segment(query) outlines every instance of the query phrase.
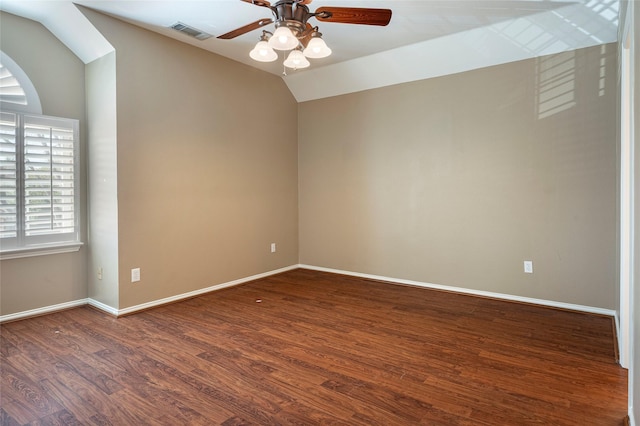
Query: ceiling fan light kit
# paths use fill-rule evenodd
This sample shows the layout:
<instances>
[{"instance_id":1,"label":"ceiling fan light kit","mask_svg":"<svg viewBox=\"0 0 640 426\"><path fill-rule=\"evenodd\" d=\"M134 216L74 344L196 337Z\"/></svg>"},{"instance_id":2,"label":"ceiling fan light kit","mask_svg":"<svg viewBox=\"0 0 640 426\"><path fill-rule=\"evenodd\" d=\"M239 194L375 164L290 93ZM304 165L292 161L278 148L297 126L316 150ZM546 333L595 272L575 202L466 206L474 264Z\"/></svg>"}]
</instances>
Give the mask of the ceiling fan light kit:
<instances>
[{"instance_id":1,"label":"ceiling fan light kit","mask_svg":"<svg viewBox=\"0 0 640 426\"><path fill-rule=\"evenodd\" d=\"M250 51L250 57L255 60L261 62L271 62L276 60L278 56L276 52L271 48L266 40L262 39L256 45L253 50Z\"/></svg>"},{"instance_id":2,"label":"ceiling fan light kit","mask_svg":"<svg viewBox=\"0 0 640 426\"><path fill-rule=\"evenodd\" d=\"M316 34L311 38L303 52L306 57L311 58L323 58L329 56L333 51L329 48L321 37L321 34L316 32Z\"/></svg>"},{"instance_id":3,"label":"ceiling fan light kit","mask_svg":"<svg viewBox=\"0 0 640 426\"><path fill-rule=\"evenodd\" d=\"M392 11L388 9L381 9L334 7L322 7L311 13L307 6L313 0L280 0L272 5L267 0L241 0L257 6L271 9L275 19L261 19L217 37L221 39L231 39L274 22L276 28L274 32L263 30L260 40L249 54L252 59L261 62L271 62L276 60L278 56L274 50L291 51L284 62L285 67L296 69L301 69L311 66L307 58L319 59L329 56L332 52L323 39L318 27L314 27L307 22L312 17L324 22L385 26L390 22Z\"/></svg>"},{"instance_id":4,"label":"ceiling fan light kit","mask_svg":"<svg viewBox=\"0 0 640 426\"><path fill-rule=\"evenodd\" d=\"M301 50L295 49L297 50L292 50L289 54L287 58L284 62L284 66L294 69L299 69L306 68L310 66L310 62L306 58Z\"/></svg>"},{"instance_id":5,"label":"ceiling fan light kit","mask_svg":"<svg viewBox=\"0 0 640 426\"><path fill-rule=\"evenodd\" d=\"M298 39L290 29L286 26L279 26L275 31L268 41L270 47L277 50L285 50L283 51L291 50L297 47L300 43Z\"/></svg>"}]
</instances>

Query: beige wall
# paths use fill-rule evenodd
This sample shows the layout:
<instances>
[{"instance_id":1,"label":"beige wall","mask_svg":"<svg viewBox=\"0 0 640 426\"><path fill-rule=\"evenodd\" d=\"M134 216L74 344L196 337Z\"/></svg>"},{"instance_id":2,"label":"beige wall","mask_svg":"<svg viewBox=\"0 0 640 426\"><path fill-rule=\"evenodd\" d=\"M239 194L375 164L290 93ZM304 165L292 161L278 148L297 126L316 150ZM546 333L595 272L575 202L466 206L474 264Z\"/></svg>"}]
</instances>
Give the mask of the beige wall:
<instances>
[{"instance_id":1,"label":"beige wall","mask_svg":"<svg viewBox=\"0 0 640 426\"><path fill-rule=\"evenodd\" d=\"M80 119L80 157L85 158L85 138L84 64L65 46L40 24L9 14L0 12L0 49L10 56L27 74L38 92L44 115ZM80 252L0 261L0 315L6 315L29 310L87 298L86 272L86 247L82 247ZM81 195L84 199L86 192L86 168L83 161L81 168ZM86 213L84 205L81 212L82 223L86 223ZM86 243L86 233L83 228L82 238Z\"/></svg>"},{"instance_id":2,"label":"beige wall","mask_svg":"<svg viewBox=\"0 0 640 426\"><path fill-rule=\"evenodd\" d=\"M90 11L82 10L116 49L117 89L117 119L119 290L120 309L296 264L298 255L296 103L281 79L199 49ZM130 270L141 267L142 282L131 284ZM270 253L270 242L277 243L277 253Z\"/></svg>"},{"instance_id":3,"label":"beige wall","mask_svg":"<svg viewBox=\"0 0 640 426\"><path fill-rule=\"evenodd\" d=\"M112 52L86 66L86 86L88 134L89 196L88 202L89 208L88 283L88 296L93 300L114 308L118 307L119 284L118 279L118 231L117 175L116 68L116 54ZM101 270L101 278L97 271Z\"/></svg>"},{"instance_id":4,"label":"beige wall","mask_svg":"<svg viewBox=\"0 0 640 426\"><path fill-rule=\"evenodd\" d=\"M299 104L299 169L300 263L316 266L611 309L616 305L615 283L616 201L616 45L608 45L454 75ZM534 261L534 274L523 274L523 260ZM556 77L566 78L566 83L550 90Z\"/></svg>"},{"instance_id":5,"label":"beige wall","mask_svg":"<svg viewBox=\"0 0 640 426\"><path fill-rule=\"evenodd\" d=\"M117 211L117 258L104 259L104 252L113 257L113 248L92 253L87 263L84 253L2 262L2 315L86 297L88 276L90 296L120 309L291 265L299 261L313 265L607 308L615 308L615 112L615 47L594 48L444 77L296 105L281 79L85 9L87 16L116 48L116 56L105 59L116 71L117 93L117 145L109 155L117 155L117 200L112 190L105 208ZM45 114L72 116L73 103L51 104L51 94L84 81L84 67L39 24L2 14L2 48L26 69L41 93ZM548 107L540 82L568 63L569 80L561 110L544 117L543 110ZM32 47L45 58L71 57L75 70L44 72L39 58L24 57L22 46ZM99 77L104 62L87 66L87 91L100 89ZM130 284L130 268L142 268L142 282ZM522 260L534 260L534 275L522 274ZM102 265L108 284L95 280L95 269ZM269 253L269 243L278 243L278 253ZM300 212L300 250L298 246L298 208ZM88 111L96 108L89 93ZM74 83L65 83L69 73Z\"/></svg>"}]
</instances>

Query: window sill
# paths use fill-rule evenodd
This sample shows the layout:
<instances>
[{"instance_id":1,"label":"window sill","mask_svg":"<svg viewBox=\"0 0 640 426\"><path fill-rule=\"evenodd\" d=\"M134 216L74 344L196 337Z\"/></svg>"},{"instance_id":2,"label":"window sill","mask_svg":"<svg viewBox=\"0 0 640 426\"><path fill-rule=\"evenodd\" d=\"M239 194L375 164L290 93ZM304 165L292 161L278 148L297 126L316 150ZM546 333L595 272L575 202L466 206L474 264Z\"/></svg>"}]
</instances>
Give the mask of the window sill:
<instances>
[{"instance_id":1,"label":"window sill","mask_svg":"<svg viewBox=\"0 0 640 426\"><path fill-rule=\"evenodd\" d=\"M76 252L80 249L83 244L81 241L76 243L69 243L51 246L41 246L8 250L0 252L0 260L5 260L22 258L39 256L56 254Z\"/></svg>"}]
</instances>

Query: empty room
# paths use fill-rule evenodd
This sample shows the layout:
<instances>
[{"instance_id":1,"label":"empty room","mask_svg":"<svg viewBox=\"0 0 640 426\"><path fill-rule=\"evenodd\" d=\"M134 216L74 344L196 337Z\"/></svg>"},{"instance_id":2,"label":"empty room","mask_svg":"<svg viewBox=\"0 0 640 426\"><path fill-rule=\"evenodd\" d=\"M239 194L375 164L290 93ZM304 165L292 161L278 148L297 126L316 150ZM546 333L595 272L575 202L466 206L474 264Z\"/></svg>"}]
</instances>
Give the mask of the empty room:
<instances>
[{"instance_id":1,"label":"empty room","mask_svg":"<svg viewBox=\"0 0 640 426\"><path fill-rule=\"evenodd\" d=\"M0 424L172 425L317 424L358 425L635 425L640 329L634 311L640 250L635 230L638 157L634 145L638 106L635 95L638 4L620 0L387 1L355 0L42 1L2 0L0 12Z\"/></svg>"}]
</instances>

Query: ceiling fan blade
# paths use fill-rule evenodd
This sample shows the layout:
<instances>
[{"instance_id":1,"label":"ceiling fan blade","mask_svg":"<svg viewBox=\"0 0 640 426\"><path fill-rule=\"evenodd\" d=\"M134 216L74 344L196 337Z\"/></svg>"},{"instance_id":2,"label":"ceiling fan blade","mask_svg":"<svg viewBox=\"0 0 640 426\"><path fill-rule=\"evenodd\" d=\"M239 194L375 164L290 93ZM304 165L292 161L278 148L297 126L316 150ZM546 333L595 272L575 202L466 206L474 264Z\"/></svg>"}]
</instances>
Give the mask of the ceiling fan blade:
<instances>
[{"instance_id":1,"label":"ceiling fan blade","mask_svg":"<svg viewBox=\"0 0 640 426\"><path fill-rule=\"evenodd\" d=\"M259 6L264 7L270 8L271 6L269 2L265 0L240 0L242 1Z\"/></svg>"},{"instance_id":2,"label":"ceiling fan blade","mask_svg":"<svg viewBox=\"0 0 640 426\"><path fill-rule=\"evenodd\" d=\"M385 26L390 22L392 11L388 9L356 8L340 7L320 7L315 12L315 17L319 20L325 22L370 25Z\"/></svg>"},{"instance_id":3,"label":"ceiling fan blade","mask_svg":"<svg viewBox=\"0 0 640 426\"><path fill-rule=\"evenodd\" d=\"M273 19L268 18L266 19L261 19L236 29L224 34L217 37L219 39L232 39L246 33L262 27L270 24L274 22Z\"/></svg>"}]
</instances>

